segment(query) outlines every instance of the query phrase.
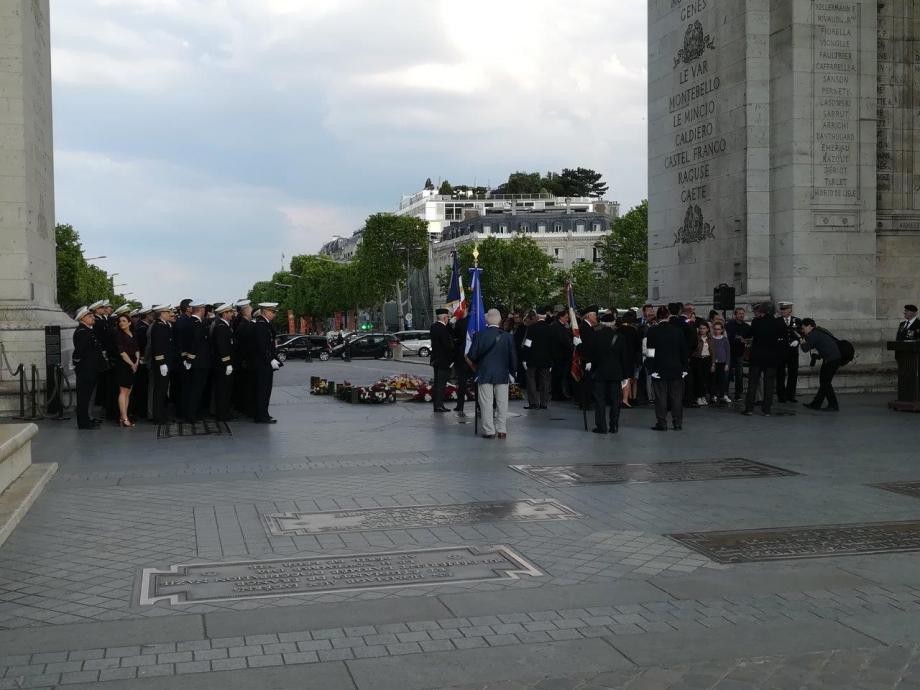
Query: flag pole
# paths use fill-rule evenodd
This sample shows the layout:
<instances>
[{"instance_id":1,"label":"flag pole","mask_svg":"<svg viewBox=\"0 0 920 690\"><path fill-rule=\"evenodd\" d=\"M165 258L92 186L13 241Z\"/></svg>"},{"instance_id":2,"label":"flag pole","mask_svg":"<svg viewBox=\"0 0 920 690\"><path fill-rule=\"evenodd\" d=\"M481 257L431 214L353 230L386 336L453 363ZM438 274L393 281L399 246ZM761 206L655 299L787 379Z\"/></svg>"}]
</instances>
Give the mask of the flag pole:
<instances>
[{"instance_id":1,"label":"flag pole","mask_svg":"<svg viewBox=\"0 0 920 690\"><path fill-rule=\"evenodd\" d=\"M474 435L478 437L478 429L480 413L480 404L478 392L478 385L477 387L474 414ZM474 249L472 253L474 261L474 269L478 269L478 258L479 254L478 247L478 243L474 243ZM478 276L477 278L477 288L478 286ZM481 294L481 287L479 287L480 292ZM474 295L472 299L476 299Z\"/></svg>"}]
</instances>

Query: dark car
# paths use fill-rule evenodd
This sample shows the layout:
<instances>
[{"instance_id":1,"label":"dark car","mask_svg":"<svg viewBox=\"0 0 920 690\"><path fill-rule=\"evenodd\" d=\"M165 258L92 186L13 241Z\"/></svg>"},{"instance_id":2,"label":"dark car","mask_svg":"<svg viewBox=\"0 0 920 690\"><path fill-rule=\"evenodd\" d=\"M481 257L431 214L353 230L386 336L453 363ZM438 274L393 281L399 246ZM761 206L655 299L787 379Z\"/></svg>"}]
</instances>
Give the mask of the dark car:
<instances>
[{"instance_id":1,"label":"dark car","mask_svg":"<svg viewBox=\"0 0 920 690\"><path fill-rule=\"evenodd\" d=\"M282 362L289 358L303 358L309 360L313 358L318 358L322 361L326 361L331 357L332 348L326 336L308 335L297 335L276 347L277 358Z\"/></svg>"},{"instance_id":2,"label":"dark car","mask_svg":"<svg viewBox=\"0 0 920 690\"><path fill-rule=\"evenodd\" d=\"M363 333L332 349L332 356L339 356L343 359L360 358L383 358L390 359L393 355L393 343L398 344L399 340L392 334L376 333Z\"/></svg>"}]
</instances>

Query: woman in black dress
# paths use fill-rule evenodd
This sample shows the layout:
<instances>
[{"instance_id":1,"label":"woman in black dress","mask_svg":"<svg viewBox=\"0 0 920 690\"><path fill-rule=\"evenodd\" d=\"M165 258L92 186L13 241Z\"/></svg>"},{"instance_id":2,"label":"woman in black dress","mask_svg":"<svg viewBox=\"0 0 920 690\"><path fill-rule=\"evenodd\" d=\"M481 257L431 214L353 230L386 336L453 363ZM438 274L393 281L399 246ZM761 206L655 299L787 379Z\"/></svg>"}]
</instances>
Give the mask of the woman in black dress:
<instances>
[{"instance_id":1,"label":"woman in black dress","mask_svg":"<svg viewBox=\"0 0 920 690\"><path fill-rule=\"evenodd\" d=\"M118 318L115 342L119 358L116 362L115 373L116 381L119 388L118 403L120 414L120 427L131 427L135 425L128 419L128 408L130 396L139 362L139 356L138 347L131 330L131 322L129 317L123 314Z\"/></svg>"}]
</instances>

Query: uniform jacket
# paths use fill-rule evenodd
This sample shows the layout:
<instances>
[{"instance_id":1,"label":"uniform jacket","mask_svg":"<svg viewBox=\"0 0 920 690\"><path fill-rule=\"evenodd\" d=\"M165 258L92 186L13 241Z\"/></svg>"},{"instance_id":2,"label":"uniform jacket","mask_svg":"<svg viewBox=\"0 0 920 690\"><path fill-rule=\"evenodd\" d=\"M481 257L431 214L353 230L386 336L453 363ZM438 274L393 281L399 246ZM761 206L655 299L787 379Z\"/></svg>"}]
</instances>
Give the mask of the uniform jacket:
<instances>
[{"instance_id":1,"label":"uniform jacket","mask_svg":"<svg viewBox=\"0 0 920 690\"><path fill-rule=\"evenodd\" d=\"M553 334L548 323L544 320L539 320L528 327L525 342L526 360L530 368L549 369L553 366L553 353L552 342ZM529 338L531 347L526 347L526 343Z\"/></svg>"},{"instance_id":2,"label":"uniform jacket","mask_svg":"<svg viewBox=\"0 0 920 690\"><path fill-rule=\"evenodd\" d=\"M149 363L151 366L158 367L164 364L172 366L175 361L176 350L175 347L173 329L171 325L161 320L157 320L151 327L149 332L151 359Z\"/></svg>"},{"instance_id":3,"label":"uniform jacket","mask_svg":"<svg viewBox=\"0 0 920 690\"><path fill-rule=\"evenodd\" d=\"M896 337L896 341L916 341L920 340L920 317L915 317L912 322L904 321L899 325Z\"/></svg>"},{"instance_id":4,"label":"uniform jacket","mask_svg":"<svg viewBox=\"0 0 920 690\"><path fill-rule=\"evenodd\" d=\"M654 351L654 356L648 359L646 363L652 374L657 374L662 380L671 381L681 379L684 373L688 371L690 350L685 333L685 324L675 317L668 321L662 322L650 329L647 336L647 348Z\"/></svg>"},{"instance_id":5,"label":"uniform jacket","mask_svg":"<svg viewBox=\"0 0 920 690\"><path fill-rule=\"evenodd\" d=\"M801 319L795 316L790 317L790 323L787 325L784 318L781 316L776 318L783 325L784 333L784 341L787 346L787 352L797 356L798 346L803 338L800 334L801 326Z\"/></svg>"},{"instance_id":6,"label":"uniform jacket","mask_svg":"<svg viewBox=\"0 0 920 690\"><path fill-rule=\"evenodd\" d=\"M250 356L249 351L252 346L252 340L253 324L252 320L241 318L235 322L234 335L234 363L243 366L248 366Z\"/></svg>"},{"instance_id":7,"label":"uniform jacket","mask_svg":"<svg viewBox=\"0 0 920 690\"><path fill-rule=\"evenodd\" d=\"M249 363L252 368L271 368L271 361L276 358L275 354L274 341L271 324L264 317L260 316L253 320L250 334Z\"/></svg>"},{"instance_id":8,"label":"uniform jacket","mask_svg":"<svg viewBox=\"0 0 920 690\"><path fill-rule=\"evenodd\" d=\"M585 363L591 361L590 357L593 347L593 339L596 335L595 326L586 320L580 318L579 323L579 331L582 344L576 348Z\"/></svg>"},{"instance_id":9,"label":"uniform jacket","mask_svg":"<svg viewBox=\"0 0 920 690\"><path fill-rule=\"evenodd\" d=\"M552 355L553 362L570 362L573 352L573 346L570 328L558 319L553 319L549 326Z\"/></svg>"},{"instance_id":10,"label":"uniform jacket","mask_svg":"<svg viewBox=\"0 0 920 690\"><path fill-rule=\"evenodd\" d=\"M234 349L234 343L233 334L229 323L221 319L215 319L211 333L212 361L214 367L221 369L232 364Z\"/></svg>"},{"instance_id":11,"label":"uniform jacket","mask_svg":"<svg viewBox=\"0 0 920 690\"><path fill-rule=\"evenodd\" d=\"M115 356L114 335L110 322L104 317L96 316L92 329L99 344L103 350L106 357L110 359Z\"/></svg>"},{"instance_id":12,"label":"uniform jacket","mask_svg":"<svg viewBox=\"0 0 920 690\"><path fill-rule=\"evenodd\" d=\"M191 317L186 314L180 314L176 319L172 327L176 346L181 357L184 359L187 354L187 347L190 339L189 334L191 327Z\"/></svg>"},{"instance_id":13,"label":"uniform jacket","mask_svg":"<svg viewBox=\"0 0 920 690\"><path fill-rule=\"evenodd\" d=\"M628 336L619 330L608 326L604 326L595 332L591 347L590 360L592 364L591 374L596 381L621 381L633 376L633 364L630 354L630 345L628 341Z\"/></svg>"},{"instance_id":14,"label":"uniform jacket","mask_svg":"<svg viewBox=\"0 0 920 690\"><path fill-rule=\"evenodd\" d=\"M725 327L725 331L730 341L732 358L737 358L742 357L746 348L744 340L750 337L750 324L744 321L740 322L733 319L726 322Z\"/></svg>"},{"instance_id":15,"label":"uniform jacket","mask_svg":"<svg viewBox=\"0 0 920 690\"><path fill-rule=\"evenodd\" d=\"M468 356L476 367L475 377L478 384L509 384L509 377L516 375L518 364L515 344L512 335L495 326L489 326L475 334Z\"/></svg>"},{"instance_id":16,"label":"uniform jacket","mask_svg":"<svg viewBox=\"0 0 920 690\"><path fill-rule=\"evenodd\" d=\"M458 367L457 371L467 367L464 355L466 348L466 339L468 324L468 316L464 316L456 321L451 328L451 334L453 343L454 361L456 367Z\"/></svg>"},{"instance_id":17,"label":"uniform jacket","mask_svg":"<svg viewBox=\"0 0 920 690\"><path fill-rule=\"evenodd\" d=\"M192 316L189 320L189 326L186 331L186 341L183 347L185 353L185 360L189 362L193 369L209 369L211 365L211 356L207 325L198 317Z\"/></svg>"},{"instance_id":18,"label":"uniform jacket","mask_svg":"<svg viewBox=\"0 0 920 690\"><path fill-rule=\"evenodd\" d=\"M454 359L454 343L448 326L439 321L435 321L430 328L430 338L432 346L431 352L430 365L438 369L448 369L453 365Z\"/></svg>"},{"instance_id":19,"label":"uniform jacket","mask_svg":"<svg viewBox=\"0 0 920 690\"><path fill-rule=\"evenodd\" d=\"M106 362L103 354L103 350L93 330L81 323L75 329L73 336L74 350L72 356L72 361L78 376L89 378L95 377Z\"/></svg>"},{"instance_id":20,"label":"uniform jacket","mask_svg":"<svg viewBox=\"0 0 920 690\"><path fill-rule=\"evenodd\" d=\"M770 315L754 318L751 324L751 352L750 361L751 365L767 368L776 368L786 353L786 328L782 319Z\"/></svg>"},{"instance_id":21,"label":"uniform jacket","mask_svg":"<svg viewBox=\"0 0 920 690\"><path fill-rule=\"evenodd\" d=\"M141 363L146 363L145 357L146 357L150 323L149 325L144 319L139 320L134 328L134 336L141 358Z\"/></svg>"}]
</instances>

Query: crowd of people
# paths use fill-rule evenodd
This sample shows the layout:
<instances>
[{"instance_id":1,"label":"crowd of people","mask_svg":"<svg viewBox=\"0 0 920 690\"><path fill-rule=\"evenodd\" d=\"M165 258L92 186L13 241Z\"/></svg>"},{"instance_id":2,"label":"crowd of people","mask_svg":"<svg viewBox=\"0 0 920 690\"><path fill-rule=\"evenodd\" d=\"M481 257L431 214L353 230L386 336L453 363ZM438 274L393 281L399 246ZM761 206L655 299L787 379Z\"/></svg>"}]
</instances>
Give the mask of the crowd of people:
<instances>
[{"instance_id":1,"label":"crowd of people","mask_svg":"<svg viewBox=\"0 0 920 690\"><path fill-rule=\"evenodd\" d=\"M618 433L620 409L653 404L657 418L653 430L664 431L669 428L682 430L684 408L721 407L740 403L743 415L752 415L758 405L763 415L772 416L774 399L781 403L798 403L799 352L810 352L812 367L820 359L818 392L804 407L830 412L840 411L832 381L839 368L853 359L853 346L818 325L814 319L794 316L791 302L754 304L752 320L743 306L733 310L730 317L713 309L702 318L693 304L644 305L641 309L619 312L590 305L581 310L572 325L570 309L548 307L502 317L496 310L489 311L486 330L476 334L470 352L466 352L467 317L462 311L453 319L447 309L437 309L437 321L431 328L434 412L445 413L443 389L451 375L456 377L459 392L456 413L463 415L468 383L483 380L475 371L488 370L489 387L512 379L526 389L527 410L546 410L552 402L574 401L584 408L594 407L594 433ZM487 391L489 401L505 396L502 404L480 405L483 416L483 435L489 439L506 437L507 390ZM907 304L897 338L920 337L916 306ZM491 330L504 332L508 341L503 341Z\"/></svg>"},{"instance_id":2,"label":"crowd of people","mask_svg":"<svg viewBox=\"0 0 920 690\"><path fill-rule=\"evenodd\" d=\"M74 334L73 366L76 373L76 412L78 429L98 429L104 418L132 428L138 420L148 419L158 425L172 421L195 422L207 417L226 422L245 415L257 423L276 423L268 412L274 372L282 366L275 354L275 330L272 323L277 311L277 303L260 303L255 311L248 300L215 305L183 299L177 308L167 304L132 310L128 304L115 308L105 299L79 309L74 318L79 322ZM93 415L93 401L102 415Z\"/></svg>"}]
</instances>

